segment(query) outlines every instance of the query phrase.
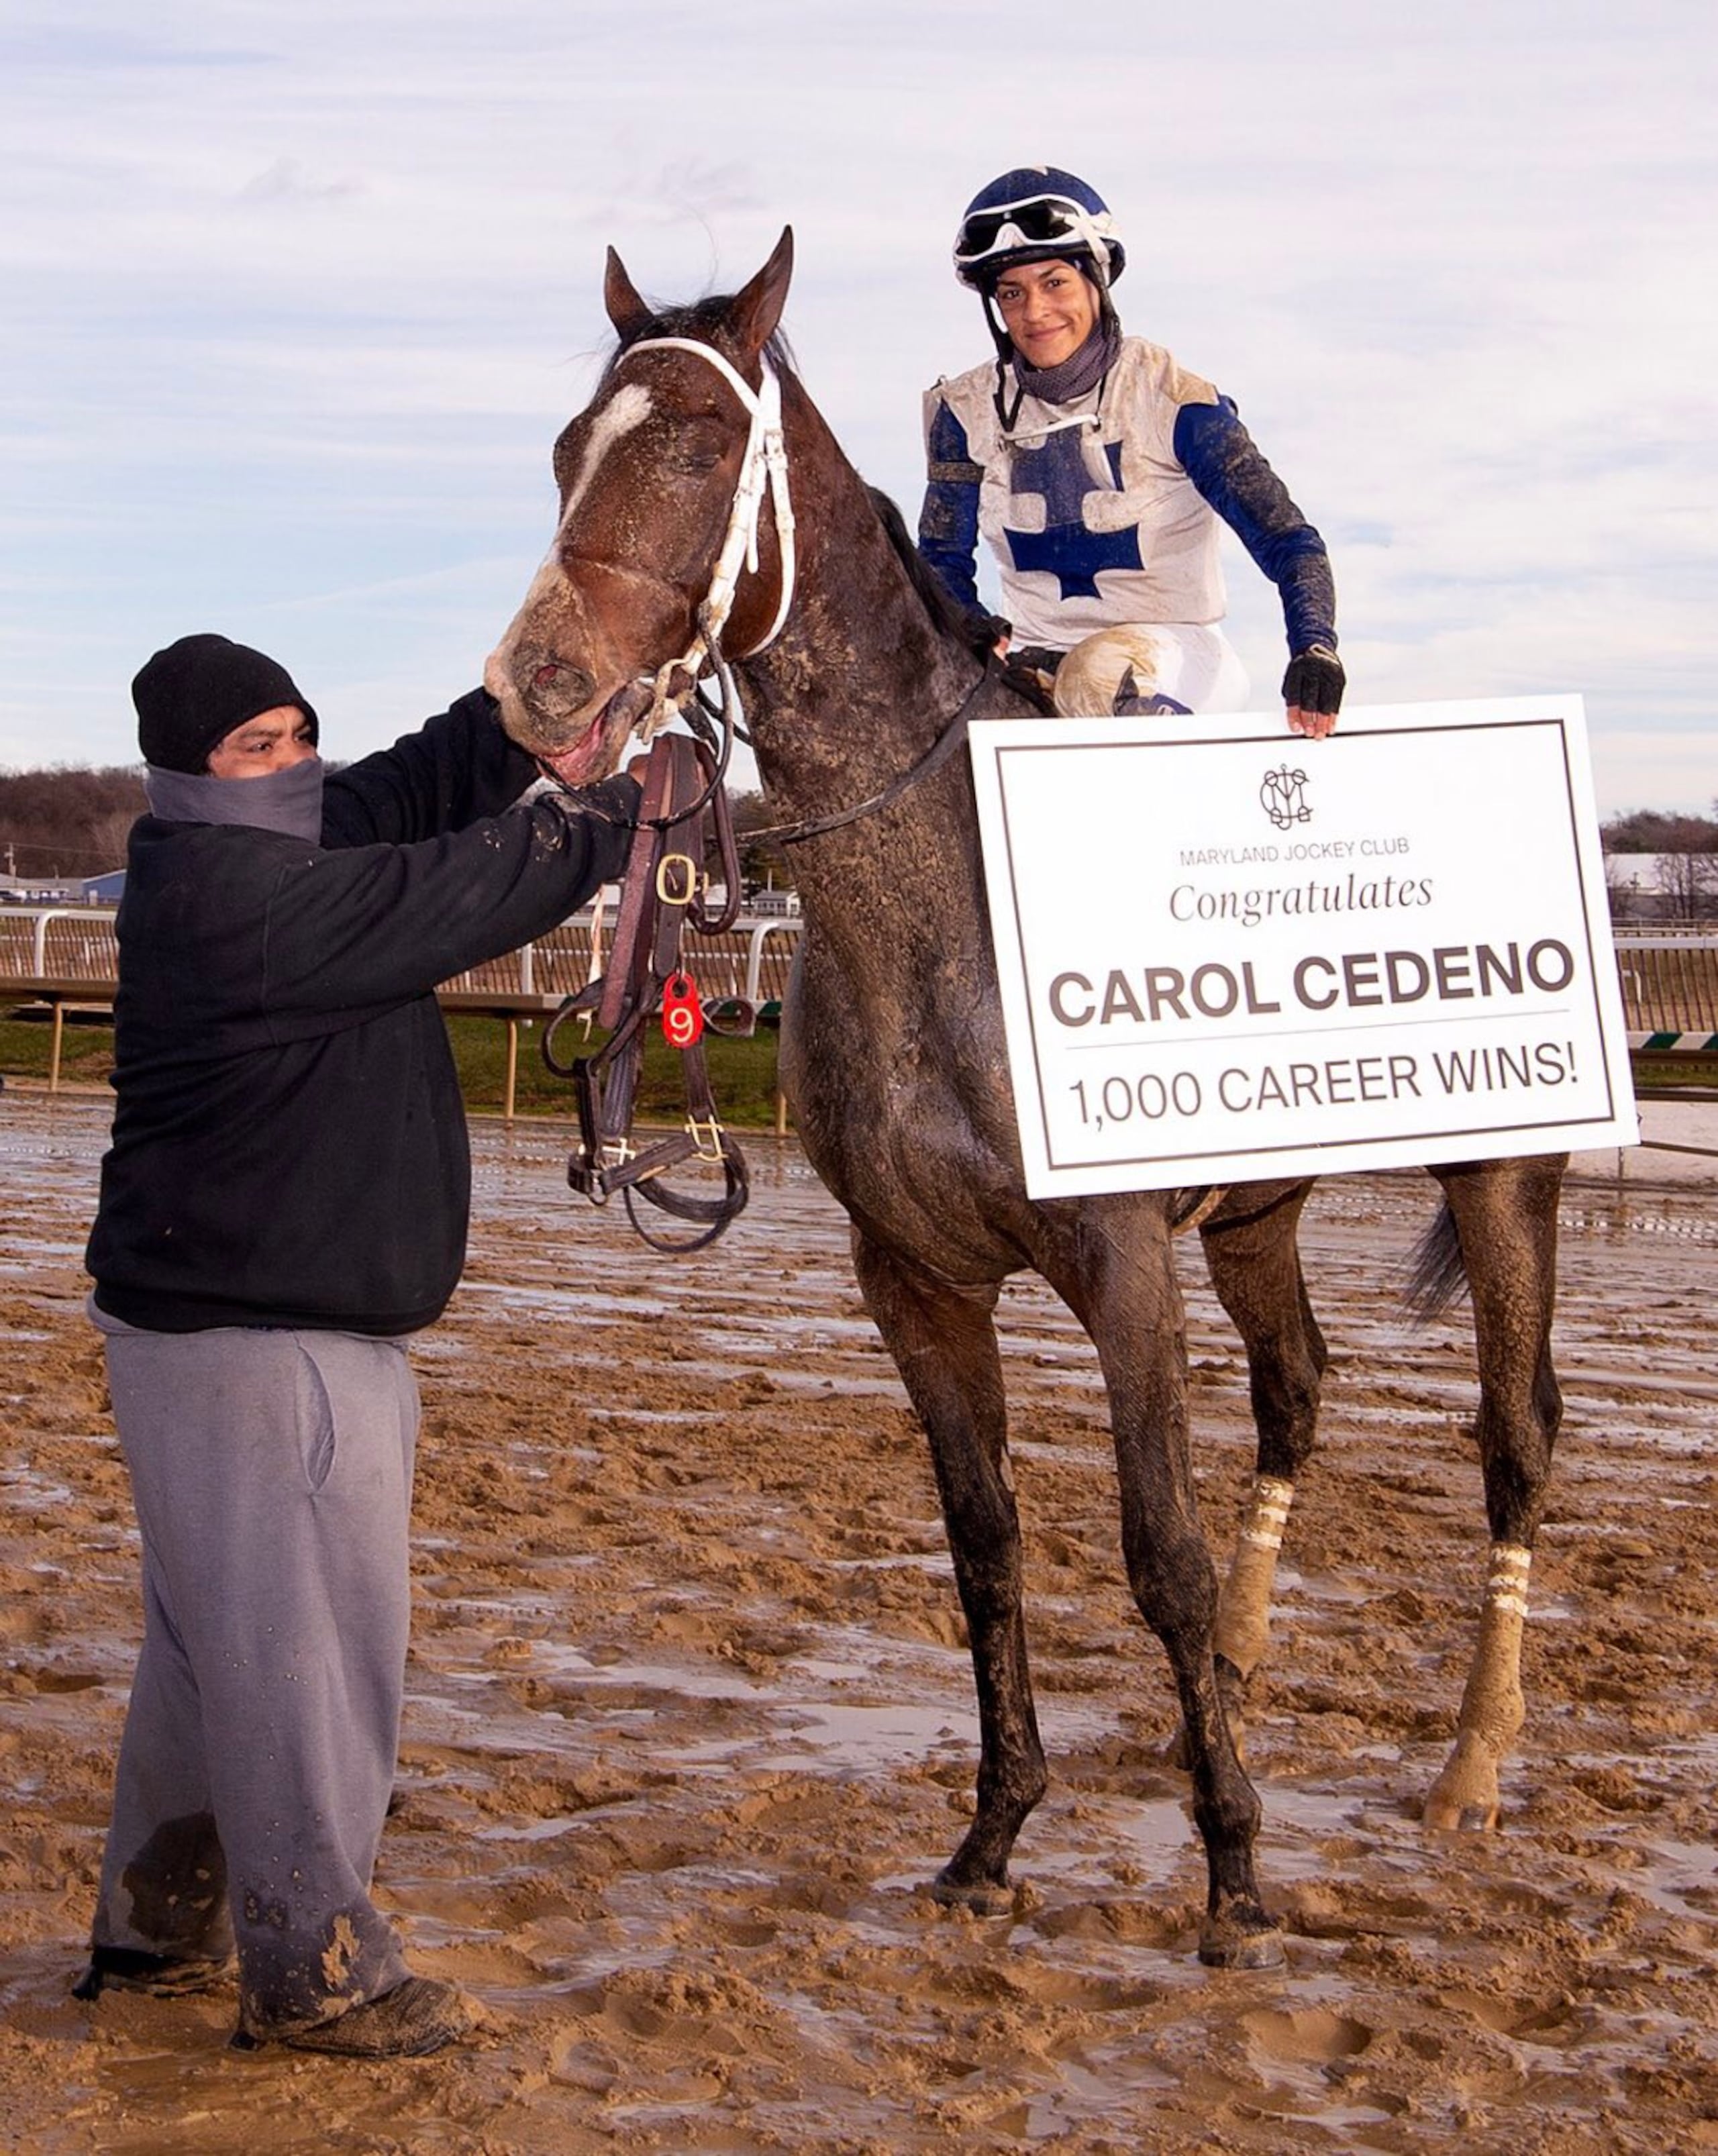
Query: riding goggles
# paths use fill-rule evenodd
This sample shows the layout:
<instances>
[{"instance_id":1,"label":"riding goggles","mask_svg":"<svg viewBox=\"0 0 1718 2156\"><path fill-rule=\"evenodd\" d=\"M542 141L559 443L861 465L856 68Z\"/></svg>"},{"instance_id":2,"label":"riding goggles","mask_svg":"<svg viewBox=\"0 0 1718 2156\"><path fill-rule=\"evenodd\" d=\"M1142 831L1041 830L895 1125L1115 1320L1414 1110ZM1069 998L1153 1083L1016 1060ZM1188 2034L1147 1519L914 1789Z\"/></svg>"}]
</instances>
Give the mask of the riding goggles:
<instances>
[{"instance_id":1,"label":"riding goggles","mask_svg":"<svg viewBox=\"0 0 1718 2156\"><path fill-rule=\"evenodd\" d=\"M1090 249L1102 264L1107 264L1109 218L1096 217L1079 204L1060 196L1041 196L971 213L964 222L955 241L955 264L964 269L996 255L1068 239Z\"/></svg>"}]
</instances>

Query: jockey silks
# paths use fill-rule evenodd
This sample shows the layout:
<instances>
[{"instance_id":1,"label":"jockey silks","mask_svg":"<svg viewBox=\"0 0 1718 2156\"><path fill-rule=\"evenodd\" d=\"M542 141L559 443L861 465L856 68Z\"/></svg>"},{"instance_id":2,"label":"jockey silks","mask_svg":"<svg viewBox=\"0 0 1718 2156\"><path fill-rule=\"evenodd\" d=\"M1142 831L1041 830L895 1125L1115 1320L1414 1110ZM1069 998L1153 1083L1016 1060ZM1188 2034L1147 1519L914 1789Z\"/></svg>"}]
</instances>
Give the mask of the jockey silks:
<instances>
[{"instance_id":1,"label":"jockey silks","mask_svg":"<svg viewBox=\"0 0 1718 2156\"><path fill-rule=\"evenodd\" d=\"M1335 643L1335 596L1325 548L1241 424L1232 403L1161 348L1129 336L1101 388L1061 405L1023 395L1006 432L996 404L994 362L939 382L924 398L928 480L919 535L920 549L961 604L977 607L976 551L980 535L995 556L1014 643L1065 651L1093 631L1124 623L1214 625L1227 610L1219 552L1219 519L1230 524L1282 595L1290 650Z\"/></svg>"}]
</instances>

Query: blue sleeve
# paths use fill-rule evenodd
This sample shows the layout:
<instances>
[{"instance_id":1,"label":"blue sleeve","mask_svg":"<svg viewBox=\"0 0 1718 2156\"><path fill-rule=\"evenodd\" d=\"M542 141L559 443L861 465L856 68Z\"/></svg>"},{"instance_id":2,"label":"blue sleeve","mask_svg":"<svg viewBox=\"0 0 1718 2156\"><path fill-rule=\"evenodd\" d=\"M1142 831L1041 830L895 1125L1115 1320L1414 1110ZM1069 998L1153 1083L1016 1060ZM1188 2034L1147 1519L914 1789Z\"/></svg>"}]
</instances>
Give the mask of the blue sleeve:
<instances>
[{"instance_id":1,"label":"blue sleeve","mask_svg":"<svg viewBox=\"0 0 1718 2156\"><path fill-rule=\"evenodd\" d=\"M414 733L331 775L324 788L324 846L421 841L502 813L541 774L533 759L505 735L494 701L481 689L469 693Z\"/></svg>"},{"instance_id":2,"label":"blue sleeve","mask_svg":"<svg viewBox=\"0 0 1718 2156\"><path fill-rule=\"evenodd\" d=\"M1234 530L1256 565L1279 589L1291 655L1319 645L1336 649L1335 583L1324 541L1305 519L1238 418L1236 405L1225 397L1216 404L1188 404L1179 410L1174 434L1175 453L1202 498Z\"/></svg>"},{"instance_id":3,"label":"blue sleeve","mask_svg":"<svg viewBox=\"0 0 1718 2156\"><path fill-rule=\"evenodd\" d=\"M976 569L981 468L971 459L965 429L944 402L939 402L928 432L928 482L919 522L918 542L919 552L956 602L968 611L981 610L976 584Z\"/></svg>"}]
</instances>

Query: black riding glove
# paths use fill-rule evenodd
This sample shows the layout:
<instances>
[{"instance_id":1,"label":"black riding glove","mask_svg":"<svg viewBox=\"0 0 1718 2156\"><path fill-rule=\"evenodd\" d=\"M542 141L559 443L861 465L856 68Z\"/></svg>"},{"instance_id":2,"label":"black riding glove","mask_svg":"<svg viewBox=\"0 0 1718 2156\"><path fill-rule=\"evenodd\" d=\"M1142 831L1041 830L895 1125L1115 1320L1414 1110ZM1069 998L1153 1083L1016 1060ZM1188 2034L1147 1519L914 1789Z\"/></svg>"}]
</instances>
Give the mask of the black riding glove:
<instances>
[{"instance_id":1,"label":"black riding glove","mask_svg":"<svg viewBox=\"0 0 1718 2156\"><path fill-rule=\"evenodd\" d=\"M1334 716L1340 711L1345 680L1345 672L1337 654L1327 647L1317 645L1292 656L1282 684L1282 696L1287 707Z\"/></svg>"},{"instance_id":2,"label":"black riding glove","mask_svg":"<svg viewBox=\"0 0 1718 2156\"><path fill-rule=\"evenodd\" d=\"M975 656L984 659L992 654L999 640L1009 639L1012 631L1011 622L975 606L965 610L962 628Z\"/></svg>"}]
</instances>

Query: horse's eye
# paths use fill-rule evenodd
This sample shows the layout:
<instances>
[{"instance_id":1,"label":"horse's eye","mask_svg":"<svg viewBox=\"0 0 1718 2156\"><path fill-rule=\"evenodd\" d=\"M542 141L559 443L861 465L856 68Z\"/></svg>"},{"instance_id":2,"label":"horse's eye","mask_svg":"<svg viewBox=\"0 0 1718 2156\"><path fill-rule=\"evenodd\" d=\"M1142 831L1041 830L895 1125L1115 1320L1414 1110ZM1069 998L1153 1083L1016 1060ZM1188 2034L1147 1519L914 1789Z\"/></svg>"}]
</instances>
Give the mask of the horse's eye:
<instances>
[{"instance_id":1,"label":"horse's eye","mask_svg":"<svg viewBox=\"0 0 1718 2156\"><path fill-rule=\"evenodd\" d=\"M676 430L666 451L664 460L672 470L691 475L700 475L715 470L722 460L725 445L725 433L718 424L705 420L696 420Z\"/></svg>"}]
</instances>

